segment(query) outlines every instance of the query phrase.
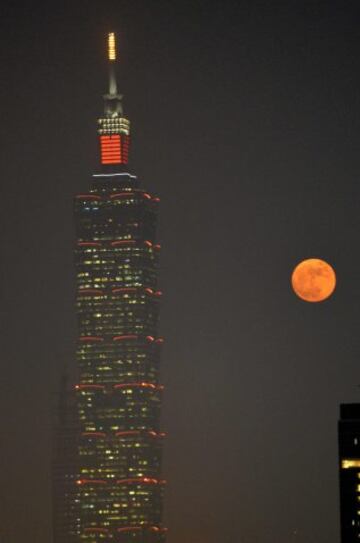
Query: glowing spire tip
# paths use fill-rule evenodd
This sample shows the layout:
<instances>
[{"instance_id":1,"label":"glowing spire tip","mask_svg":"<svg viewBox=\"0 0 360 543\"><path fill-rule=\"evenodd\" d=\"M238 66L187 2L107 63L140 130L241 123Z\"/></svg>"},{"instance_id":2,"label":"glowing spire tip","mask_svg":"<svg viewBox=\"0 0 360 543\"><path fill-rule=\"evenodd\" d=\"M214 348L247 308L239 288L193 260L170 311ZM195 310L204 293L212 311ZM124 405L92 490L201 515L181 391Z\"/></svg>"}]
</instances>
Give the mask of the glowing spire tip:
<instances>
[{"instance_id":1,"label":"glowing spire tip","mask_svg":"<svg viewBox=\"0 0 360 543\"><path fill-rule=\"evenodd\" d=\"M113 32L109 33L108 34L108 59L111 61L115 61L116 59L116 46L115 33Z\"/></svg>"}]
</instances>

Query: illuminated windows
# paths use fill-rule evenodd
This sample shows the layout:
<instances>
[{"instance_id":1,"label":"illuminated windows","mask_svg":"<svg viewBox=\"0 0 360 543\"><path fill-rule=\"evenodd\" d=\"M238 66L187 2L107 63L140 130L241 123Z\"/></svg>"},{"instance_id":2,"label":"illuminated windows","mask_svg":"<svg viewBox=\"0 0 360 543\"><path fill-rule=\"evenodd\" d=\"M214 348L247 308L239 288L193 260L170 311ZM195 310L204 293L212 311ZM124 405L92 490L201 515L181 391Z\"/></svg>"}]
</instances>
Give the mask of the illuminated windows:
<instances>
[{"instance_id":1,"label":"illuminated windows","mask_svg":"<svg viewBox=\"0 0 360 543\"><path fill-rule=\"evenodd\" d=\"M344 459L341 461L341 465L342 469L360 468L360 459Z\"/></svg>"},{"instance_id":2,"label":"illuminated windows","mask_svg":"<svg viewBox=\"0 0 360 543\"><path fill-rule=\"evenodd\" d=\"M76 390L78 417L78 450L80 462L77 479L90 481L76 486L81 509L80 518L80 540L115 540L123 543L129 539L127 526L134 526L134 534L129 535L135 543L143 540L143 525L151 532L151 543L160 543L164 540L161 519L163 488L161 481L161 460L163 435L160 431L160 410L162 393L159 374L161 342L158 334L159 300L161 294L157 282L159 253L156 237L156 223L157 205L151 195L138 187L138 179L128 174L110 174L95 176L90 192L75 198L76 236L77 300L78 332L77 359L79 371L79 384ZM119 164L126 160L129 137L129 124L124 118L116 117L100 119L99 134L103 165ZM133 479L131 484L116 483ZM154 485L145 481L160 481Z\"/></svg>"}]
</instances>

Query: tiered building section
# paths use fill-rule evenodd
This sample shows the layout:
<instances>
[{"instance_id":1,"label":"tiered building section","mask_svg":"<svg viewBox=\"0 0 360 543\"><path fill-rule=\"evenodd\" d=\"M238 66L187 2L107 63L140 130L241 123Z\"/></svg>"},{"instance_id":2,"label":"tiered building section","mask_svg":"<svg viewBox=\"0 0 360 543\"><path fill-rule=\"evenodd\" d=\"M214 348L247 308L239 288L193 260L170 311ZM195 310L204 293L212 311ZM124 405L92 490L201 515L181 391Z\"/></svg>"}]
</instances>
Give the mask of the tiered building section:
<instances>
[{"instance_id":1,"label":"tiered building section","mask_svg":"<svg viewBox=\"0 0 360 543\"><path fill-rule=\"evenodd\" d=\"M81 379L76 386L78 398L80 426L80 467L78 481L82 538L87 539L99 539L99 534L110 535L121 541L151 541L161 541L164 530L161 525L162 499L165 481L161 478L161 457L163 434L159 426L162 386L159 381L159 361L163 339L157 335L160 294L157 283L157 272L160 247L156 242L156 218L158 199L138 187L136 177L123 173L97 175L89 193L78 195L75 202L77 231L76 261L78 290L77 307L80 334L77 355Z\"/></svg>"}]
</instances>

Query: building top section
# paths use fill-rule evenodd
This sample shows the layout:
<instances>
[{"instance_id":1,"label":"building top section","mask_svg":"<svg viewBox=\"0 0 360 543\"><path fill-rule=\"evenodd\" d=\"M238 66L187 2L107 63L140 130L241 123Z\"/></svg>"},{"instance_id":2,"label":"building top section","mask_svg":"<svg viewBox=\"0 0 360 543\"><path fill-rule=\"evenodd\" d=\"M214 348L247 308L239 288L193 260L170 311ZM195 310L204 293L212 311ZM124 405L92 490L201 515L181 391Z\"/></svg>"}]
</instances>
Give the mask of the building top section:
<instances>
[{"instance_id":1,"label":"building top section","mask_svg":"<svg viewBox=\"0 0 360 543\"><path fill-rule=\"evenodd\" d=\"M123 115L122 95L118 93L116 73L116 65L117 55L115 34L112 32L107 35L107 52L109 76L109 82L108 93L103 96L104 102L104 115L98 119L98 130L100 146L100 156L101 164L107 167L117 165L128 164L130 137L130 121Z\"/></svg>"},{"instance_id":2,"label":"building top section","mask_svg":"<svg viewBox=\"0 0 360 543\"><path fill-rule=\"evenodd\" d=\"M360 422L360 403L353 403L349 404L341 404L340 407L340 419L343 420L359 420Z\"/></svg>"}]
</instances>

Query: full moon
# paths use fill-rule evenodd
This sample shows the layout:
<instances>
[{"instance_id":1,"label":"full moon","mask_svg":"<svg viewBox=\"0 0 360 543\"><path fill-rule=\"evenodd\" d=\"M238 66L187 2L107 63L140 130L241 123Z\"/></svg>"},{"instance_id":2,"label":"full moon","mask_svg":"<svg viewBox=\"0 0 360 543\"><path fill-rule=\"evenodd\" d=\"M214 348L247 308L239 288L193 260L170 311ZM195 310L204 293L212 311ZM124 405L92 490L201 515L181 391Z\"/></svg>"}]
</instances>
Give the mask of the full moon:
<instances>
[{"instance_id":1,"label":"full moon","mask_svg":"<svg viewBox=\"0 0 360 543\"><path fill-rule=\"evenodd\" d=\"M334 269L327 262L320 259L311 258L300 262L295 268L292 274L291 282L294 292L303 300L310 302L320 302L330 297L334 291L336 284L336 275Z\"/></svg>"}]
</instances>

